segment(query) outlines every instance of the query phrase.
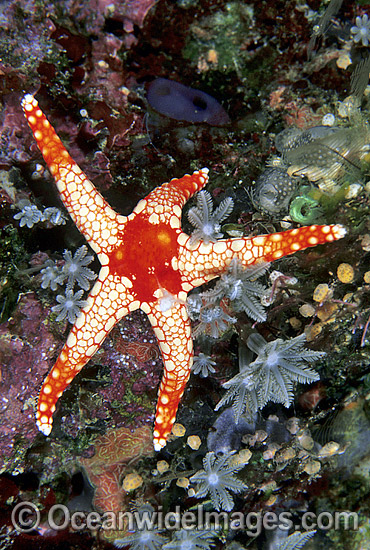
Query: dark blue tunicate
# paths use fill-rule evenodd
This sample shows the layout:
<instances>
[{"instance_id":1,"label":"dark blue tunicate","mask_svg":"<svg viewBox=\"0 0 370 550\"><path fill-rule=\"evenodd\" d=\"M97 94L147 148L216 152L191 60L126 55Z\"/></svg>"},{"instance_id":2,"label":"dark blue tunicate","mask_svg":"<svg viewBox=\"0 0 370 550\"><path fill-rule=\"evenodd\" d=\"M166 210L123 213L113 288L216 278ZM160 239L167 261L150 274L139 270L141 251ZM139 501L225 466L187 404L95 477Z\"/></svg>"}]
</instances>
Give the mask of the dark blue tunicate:
<instances>
[{"instance_id":1,"label":"dark blue tunicate","mask_svg":"<svg viewBox=\"0 0 370 550\"><path fill-rule=\"evenodd\" d=\"M250 423L243 419L242 419L236 424L232 407L228 408L218 417L213 425L213 429L209 432L207 440L208 450L216 453L216 455L221 456L233 450L239 451L243 435L248 434L254 434L256 427L256 416Z\"/></svg>"},{"instance_id":2,"label":"dark blue tunicate","mask_svg":"<svg viewBox=\"0 0 370 550\"><path fill-rule=\"evenodd\" d=\"M291 434L287 429L281 422L273 420L268 419L261 422L262 426L261 427L257 425L258 429L263 429L269 436L271 441L279 444L288 443L291 439Z\"/></svg>"},{"instance_id":3,"label":"dark blue tunicate","mask_svg":"<svg viewBox=\"0 0 370 550\"><path fill-rule=\"evenodd\" d=\"M195 123L201 123L206 122L211 125L220 126L227 124L230 120L226 112L216 99L201 91L188 87L177 82L162 78L158 78L151 83L148 89L147 95L147 99L150 105L161 114L174 119Z\"/></svg>"}]
</instances>

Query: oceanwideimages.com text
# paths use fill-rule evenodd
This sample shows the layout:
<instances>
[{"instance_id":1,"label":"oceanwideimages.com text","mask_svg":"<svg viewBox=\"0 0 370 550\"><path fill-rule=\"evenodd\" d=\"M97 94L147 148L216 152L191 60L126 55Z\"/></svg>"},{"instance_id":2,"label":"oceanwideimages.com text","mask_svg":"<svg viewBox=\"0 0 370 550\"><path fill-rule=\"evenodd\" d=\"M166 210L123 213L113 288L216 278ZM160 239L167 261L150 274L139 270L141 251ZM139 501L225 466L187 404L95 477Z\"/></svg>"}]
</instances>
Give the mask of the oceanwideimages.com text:
<instances>
[{"instance_id":1,"label":"oceanwideimages.com text","mask_svg":"<svg viewBox=\"0 0 370 550\"><path fill-rule=\"evenodd\" d=\"M326 530L358 530L358 515L353 512L344 511L328 512L324 511L318 514L311 512L305 512L298 519L290 512L252 512L245 514L238 512L227 513L223 512L209 511L200 506L196 510L182 512L178 505L174 512L163 513L160 506L157 511L150 512L108 512L100 513L96 512L70 511L66 505L56 504L48 510L46 522L49 528L56 531L70 529L77 531L88 530L92 531L101 530L135 531L150 530L164 530L171 531L183 529L190 530L244 530L249 537L256 537L264 530L273 530L277 528L289 531L293 530L308 531L315 529ZM41 524L41 512L33 503L26 501L16 505L12 513L12 521L14 528L21 532L30 532L37 529Z\"/></svg>"}]
</instances>

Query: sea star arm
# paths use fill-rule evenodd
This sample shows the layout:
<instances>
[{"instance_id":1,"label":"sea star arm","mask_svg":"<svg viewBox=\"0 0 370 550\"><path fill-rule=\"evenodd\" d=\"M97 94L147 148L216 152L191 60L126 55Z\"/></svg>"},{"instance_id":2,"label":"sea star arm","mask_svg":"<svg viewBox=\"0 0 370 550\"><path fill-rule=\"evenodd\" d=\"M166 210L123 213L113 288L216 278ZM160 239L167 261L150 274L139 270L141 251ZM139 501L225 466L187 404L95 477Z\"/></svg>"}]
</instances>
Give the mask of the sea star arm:
<instances>
[{"instance_id":1,"label":"sea star arm","mask_svg":"<svg viewBox=\"0 0 370 550\"><path fill-rule=\"evenodd\" d=\"M105 200L71 157L48 120L39 107L35 98L31 94L26 94L21 102L25 115L33 133L38 146L51 173L55 179L62 200L70 215L78 228L98 255L102 254L114 244L117 236L124 228L127 218L116 213Z\"/></svg>"},{"instance_id":2,"label":"sea star arm","mask_svg":"<svg viewBox=\"0 0 370 550\"><path fill-rule=\"evenodd\" d=\"M204 187L208 181L208 169L204 168L190 175L188 174L179 179L175 178L155 189L149 193L147 197L141 200L133 210L134 213L140 213L144 208L149 218L149 222L153 224L164 224L168 223L172 229L177 229L181 228L181 218L182 208L189 198Z\"/></svg>"},{"instance_id":3,"label":"sea star arm","mask_svg":"<svg viewBox=\"0 0 370 550\"><path fill-rule=\"evenodd\" d=\"M213 243L205 244L201 241L190 246L190 238L183 233L179 238L181 244L178 264L186 281L183 285L183 289L187 292L191 289L220 275L230 263L232 258L237 257L244 266L252 265L259 261L270 262L304 249L336 240L342 238L346 233L345 227L338 225L312 225L282 232L248 238L221 239Z\"/></svg>"},{"instance_id":4,"label":"sea star arm","mask_svg":"<svg viewBox=\"0 0 370 550\"><path fill-rule=\"evenodd\" d=\"M90 293L86 305L81 311L56 362L44 382L40 392L36 416L38 428L46 435L50 435L52 427L52 416L55 410L57 401L65 389L97 350L113 327L120 319L138 307L132 299L118 278L109 276L104 279L99 278Z\"/></svg>"},{"instance_id":5,"label":"sea star arm","mask_svg":"<svg viewBox=\"0 0 370 550\"><path fill-rule=\"evenodd\" d=\"M178 302L166 311L162 311L160 302L150 305L151 311L148 315L161 349L164 365L164 374L159 389L154 431L154 447L158 452L164 445L175 421L179 403L190 375L193 358L193 347L190 324L185 304Z\"/></svg>"}]
</instances>

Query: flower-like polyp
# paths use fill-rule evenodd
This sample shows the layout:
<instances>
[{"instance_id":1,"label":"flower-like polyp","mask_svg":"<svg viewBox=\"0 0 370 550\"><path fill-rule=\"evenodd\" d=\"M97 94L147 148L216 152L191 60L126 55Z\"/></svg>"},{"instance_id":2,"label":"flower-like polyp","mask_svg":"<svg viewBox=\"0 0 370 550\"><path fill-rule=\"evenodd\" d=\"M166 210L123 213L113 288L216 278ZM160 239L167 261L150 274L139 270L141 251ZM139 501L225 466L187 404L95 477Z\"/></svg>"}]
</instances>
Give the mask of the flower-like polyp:
<instances>
[{"instance_id":1,"label":"flower-like polyp","mask_svg":"<svg viewBox=\"0 0 370 550\"><path fill-rule=\"evenodd\" d=\"M361 42L363 46L368 46L370 38L370 23L368 15L366 13L361 17L356 17L356 25L350 28L353 35L353 39L355 43Z\"/></svg>"},{"instance_id":2,"label":"flower-like polyp","mask_svg":"<svg viewBox=\"0 0 370 550\"><path fill-rule=\"evenodd\" d=\"M191 371L193 352L190 323L185 303L188 292L223 273L235 256L244 266L251 265L261 260L269 262L308 247L342 238L346 232L340 225L310 226L279 233L248 238L222 239L206 244L201 241L190 244L190 236L181 231L181 211L186 201L207 184L209 170L203 169L155 188L148 196L140 201L128 217L120 215L113 210L70 156L33 96L27 94L21 103L39 148L55 180L62 200L74 222L95 252L101 264L100 273L83 307L53 368L45 380L40 393L36 415L38 428L47 436L52 430L52 418L57 402L65 389L97 350L116 323L130 312L139 308L147 314L159 343L164 364L164 372L159 391L154 430L154 446L157 451L164 446L174 423L179 403Z\"/></svg>"}]
</instances>

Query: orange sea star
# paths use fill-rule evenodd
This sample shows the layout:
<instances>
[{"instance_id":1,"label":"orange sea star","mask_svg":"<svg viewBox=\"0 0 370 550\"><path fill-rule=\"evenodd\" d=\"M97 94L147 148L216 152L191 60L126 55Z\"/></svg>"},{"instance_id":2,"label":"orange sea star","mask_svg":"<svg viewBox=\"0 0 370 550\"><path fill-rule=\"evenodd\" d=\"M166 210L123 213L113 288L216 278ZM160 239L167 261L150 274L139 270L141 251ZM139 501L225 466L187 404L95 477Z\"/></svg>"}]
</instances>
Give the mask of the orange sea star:
<instances>
[{"instance_id":1,"label":"orange sea star","mask_svg":"<svg viewBox=\"0 0 370 550\"><path fill-rule=\"evenodd\" d=\"M28 94L22 101L24 112L40 150L55 180L63 202L76 225L95 251L102 266L97 280L54 366L44 382L39 398L36 416L39 429L48 436L52 428L52 417L57 402L64 390L101 345L104 339L118 321L130 312L139 308L147 314L159 343L164 363L164 372L159 391L154 430L154 447L157 451L164 446L176 417L177 409L191 371L193 352L190 324L185 303L189 291L218 276L225 270L235 256L246 266L262 261L269 262L308 247L342 238L346 230L340 225L310 226L279 233L248 238L223 239L206 244L201 241L190 244L190 237L181 230L181 210L187 200L206 185L208 178L208 169L203 169L178 179L174 179L153 190L148 196L140 201L129 216L118 215L108 204L70 156L34 98Z\"/></svg>"}]
</instances>

